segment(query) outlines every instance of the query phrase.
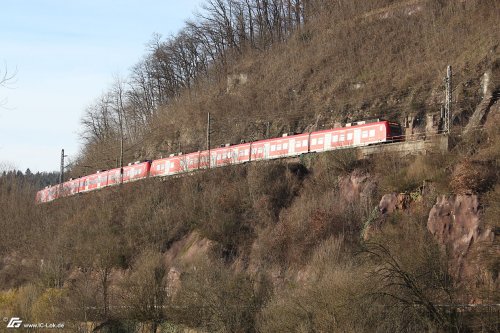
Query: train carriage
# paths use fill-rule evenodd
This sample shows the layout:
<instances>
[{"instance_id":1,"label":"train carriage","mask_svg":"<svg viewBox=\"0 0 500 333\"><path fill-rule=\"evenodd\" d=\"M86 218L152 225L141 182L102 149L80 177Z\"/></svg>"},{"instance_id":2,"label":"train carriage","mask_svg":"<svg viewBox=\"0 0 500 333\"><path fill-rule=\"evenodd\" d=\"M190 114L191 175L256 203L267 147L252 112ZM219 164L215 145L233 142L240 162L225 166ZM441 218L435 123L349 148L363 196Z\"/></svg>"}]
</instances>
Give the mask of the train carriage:
<instances>
[{"instance_id":1,"label":"train carriage","mask_svg":"<svg viewBox=\"0 0 500 333\"><path fill-rule=\"evenodd\" d=\"M128 166L123 167L123 183L125 183L138 180L143 179L148 177L150 171L151 163L150 161L146 161L141 163L137 162L133 164L129 164Z\"/></svg>"},{"instance_id":2,"label":"train carriage","mask_svg":"<svg viewBox=\"0 0 500 333\"><path fill-rule=\"evenodd\" d=\"M164 159L153 160L151 165L150 172L150 176L152 177L163 176L167 176L169 173L169 164L167 164L169 158L162 158Z\"/></svg>"},{"instance_id":3,"label":"train carriage","mask_svg":"<svg viewBox=\"0 0 500 333\"><path fill-rule=\"evenodd\" d=\"M300 134L289 136L289 150L288 155L290 156L294 156L304 154L309 152L309 138L310 134L308 133L303 133L305 134Z\"/></svg>"},{"instance_id":4,"label":"train carriage","mask_svg":"<svg viewBox=\"0 0 500 333\"><path fill-rule=\"evenodd\" d=\"M233 147L233 154L235 157L236 163L242 164L250 161L250 157L251 143L243 143Z\"/></svg>"},{"instance_id":5,"label":"train carriage","mask_svg":"<svg viewBox=\"0 0 500 333\"><path fill-rule=\"evenodd\" d=\"M255 141L257 142L252 142L251 147L251 154L250 159L251 161L255 161L262 160L266 158L266 143L263 141Z\"/></svg>"},{"instance_id":6,"label":"train carriage","mask_svg":"<svg viewBox=\"0 0 500 333\"><path fill-rule=\"evenodd\" d=\"M401 126L396 123L376 119L371 121L362 121L348 124L344 127L293 135L286 134L281 137L240 144L232 146L228 144L218 148L190 153L185 155L179 154L149 162L130 164L122 169L118 168L82 177L80 179L67 181L61 186L52 186L38 191L35 201L39 203L51 201L59 197L77 194L99 189L104 187L151 177L166 176L190 172L200 169L228 166L247 162L296 156L311 152L320 152L352 147L398 141L403 139Z\"/></svg>"},{"instance_id":7,"label":"train carriage","mask_svg":"<svg viewBox=\"0 0 500 333\"><path fill-rule=\"evenodd\" d=\"M224 145L226 146L210 150L211 162L211 167L219 167L231 165L236 163L237 161L237 156L234 155L232 148L228 145Z\"/></svg>"},{"instance_id":8,"label":"train carriage","mask_svg":"<svg viewBox=\"0 0 500 333\"><path fill-rule=\"evenodd\" d=\"M200 151L184 155L180 155L179 163L180 163L181 172L188 172L198 170L200 167Z\"/></svg>"},{"instance_id":9,"label":"train carriage","mask_svg":"<svg viewBox=\"0 0 500 333\"><path fill-rule=\"evenodd\" d=\"M88 182L87 188L89 191L98 189L99 187L99 176L96 172L96 174L89 175L87 178Z\"/></svg>"},{"instance_id":10,"label":"train carriage","mask_svg":"<svg viewBox=\"0 0 500 333\"><path fill-rule=\"evenodd\" d=\"M49 186L48 186L43 189L38 191L36 195L35 202L38 203L44 203L50 201L48 200L49 196Z\"/></svg>"},{"instance_id":11,"label":"train carriage","mask_svg":"<svg viewBox=\"0 0 500 333\"><path fill-rule=\"evenodd\" d=\"M170 157L152 161L150 171L150 176L154 177L161 176L166 176L176 174L182 171L180 160L181 160L180 156L171 155Z\"/></svg>"},{"instance_id":12,"label":"train carriage","mask_svg":"<svg viewBox=\"0 0 500 333\"><path fill-rule=\"evenodd\" d=\"M84 176L80 178L79 185L79 193L89 192L89 177L91 176Z\"/></svg>"},{"instance_id":13,"label":"train carriage","mask_svg":"<svg viewBox=\"0 0 500 333\"><path fill-rule=\"evenodd\" d=\"M199 152L199 169L205 169L209 168L209 151L205 151L207 150Z\"/></svg>"},{"instance_id":14,"label":"train carriage","mask_svg":"<svg viewBox=\"0 0 500 333\"><path fill-rule=\"evenodd\" d=\"M63 190L61 194L62 198L63 197L74 195L78 193L79 191L79 179L71 179L63 183Z\"/></svg>"},{"instance_id":15,"label":"train carriage","mask_svg":"<svg viewBox=\"0 0 500 333\"><path fill-rule=\"evenodd\" d=\"M98 171L97 174L97 187L98 189L101 188L108 186L108 177L109 171L105 170L103 171Z\"/></svg>"},{"instance_id":16,"label":"train carriage","mask_svg":"<svg viewBox=\"0 0 500 333\"><path fill-rule=\"evenodd\" d=\"M116 168L107 171L107 186L112 186L120 184L122 180L121 179L121 170L120 168Z\"/></svg>"},{"instance_id":17,"label":"train carriage","mask_svg":"<svg viewBox=\"0 0 500 333\"><path fill-rule=\"evenodd\" d=\"M268 140L267 141L265 146L267 150L267 158L271 159L280 158L286 157L289 156L289 150L291 137L285 136L286 137L272 139Z\"/></svg>"}]
</instances>

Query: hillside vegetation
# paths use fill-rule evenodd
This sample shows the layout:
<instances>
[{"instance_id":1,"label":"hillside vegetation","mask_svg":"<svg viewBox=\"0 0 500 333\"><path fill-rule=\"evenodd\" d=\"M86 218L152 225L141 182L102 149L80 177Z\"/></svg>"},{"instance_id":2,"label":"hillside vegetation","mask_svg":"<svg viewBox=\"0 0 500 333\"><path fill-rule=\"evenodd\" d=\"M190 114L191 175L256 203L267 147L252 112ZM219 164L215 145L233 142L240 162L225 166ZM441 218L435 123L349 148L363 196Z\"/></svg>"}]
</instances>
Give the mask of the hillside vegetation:
<instances>
[{"instance_id":1,"label":"hillside vegetation","mask_svg":"<svg viewBox=\"0 0 500 333\"><path fill-rule=\"evenodd\" d=\"M174 152L204 149L207 112L214 116L212 143L237 142L320 128L357 119L378 116L403 122L409 118L414 132L425 134L427 116L440 111L443 95L443 79L447 64L454 66L454 115L449 151L430 151L426 154L407 156L380 154L359 161L355 150L343 150L300 157L294 161L259 162L193 173L188 176L146 180L34 206L35 186L20 173L0 176L0 317L17 316L32 322L65 322L68 332L181 332L188 329L204 332L441 332L499 331L498 309L488 304L499 304L499 277L498 214L500 210L500 109L496 97L480 127L463 136L462 129L484 96L481 79L486 71L498 73L500 4L496 1L241 1L207 0L204 12L177 35L167 39L154 38L144 58L133 68L130 77L118 80L82 117L84 148L72 175L80 175L118 164L120 139L125 136L125 161L156 157ZM490 236L469 244L464 254L456 260L454 244L429 229L430 215L444 199L475 198L480 203L476 211L465 212L479 218L479 224L457 226ZM399 198L390 210L381 201L387 193ZM449 230L456 226L444 219L436 221ZM493 74L493 95L499 91L500 83ZM479 304L475 307L459 307L465 304Z\"/></svg>"},{"instance_id":2,"label":"hillside vegetation","mask_svg":"<svg viewBox=\"0 0 500 333\"><path fill-rule=\"evenodd\" d=\"M253 42L240 37L235 46L227 45L227 40L234 40L237 31L228 27L238 27L238 11L223 1L208 1L206 14L198 24L190 24L177 36L165 40L155 37L144 60L136 65L128 78L119 80L87 110L82 120L85 145L81 163L93 170L114 167L119 159L121 131L125 138L126 161L159 157L180 151L188 152L206 148L207 112L212 116L212 144L235 143L280 135L286 132L300 132L350 121L380 116L404 123L404 117L413 116L416 128L425 126L425 114L439 112L444 100L444 80L447 64L454 67L454 123L463 126L481 98L481 78L498 56L498 1L373 1L308 1L307 12L299 11L300 20L288 28L280 12L267 11L271 25L263 25L261 34L257 34L260 7L252 6L254 25ZM222 54L213 61L207 56L213 54L212 47ZM88 173L89 169L74 169L76 175ZM287 1L268 1L269 6ZM177 68L183 64L191 70Z\"/></svg>"}]
</instances>

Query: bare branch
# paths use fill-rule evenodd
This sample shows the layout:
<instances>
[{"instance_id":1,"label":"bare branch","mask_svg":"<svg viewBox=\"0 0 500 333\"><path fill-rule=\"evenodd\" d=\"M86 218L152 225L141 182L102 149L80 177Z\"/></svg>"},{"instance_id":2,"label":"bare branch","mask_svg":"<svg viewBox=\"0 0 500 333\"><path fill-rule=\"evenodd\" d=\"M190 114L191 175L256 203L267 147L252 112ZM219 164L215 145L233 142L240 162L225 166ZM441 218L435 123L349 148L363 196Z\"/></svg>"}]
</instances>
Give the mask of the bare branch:
<instances>
[{"instance_id":1,"label":"bare branch","mask_svg":"<svg viewBox=\"0 0 500 333\"><path fill-rule=\"evenodd\" d=\"M13 81L15 77L17 74L17 68L13 73L9 73L9 72L6 65L5 64L5 68L2 73L1 71L0 74L0 86L3 87L8 87L8 83Z\"/></svg>"}]
</instances>

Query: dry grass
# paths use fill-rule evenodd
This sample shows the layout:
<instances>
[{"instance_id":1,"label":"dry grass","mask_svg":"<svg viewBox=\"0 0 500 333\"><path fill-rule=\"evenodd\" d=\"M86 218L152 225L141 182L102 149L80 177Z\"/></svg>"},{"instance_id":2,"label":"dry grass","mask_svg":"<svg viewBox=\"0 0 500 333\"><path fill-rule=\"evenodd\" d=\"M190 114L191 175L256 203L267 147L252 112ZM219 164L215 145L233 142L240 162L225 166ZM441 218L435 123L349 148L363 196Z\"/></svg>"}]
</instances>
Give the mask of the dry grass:
<instances>
[{"instance_id":1,"label":"dry grass","mask_svg":"<svg viewBox=\"0 0 500 333\"><path fill-rule=\"evenodd\" d=\"M362 247L360 233L382 193L419 191L424 181L432 183L438 192L448 192L451 170L471 171L472 167L454 165L464 157L498 167L498 126L492 125L480 136L462 140L453 153L404 158L392 155L378 156L368 164L360 165L349 150L309 158L308 168L268 162L213 170L163 182L152 180L65 199L35 208L31 189L24 184L0 182L1 255L13 254L39 262L43 258L43 266L14 267L9 271L0 266L0 279L8 287L27 286L13 292L26 300L20 305L11 293L3 292L0 301L10 308L53 318L56 309L60 318L82 321L82 314L69 309L84 304L96 310L89 314L91 320L126 319L121 312L102 312L106 301L104 290L116 282L104 279L113 273L126 275L124 283L134 291L119 304L148 302L159 298L153 292L164 287L165 272L161 260L174 243L194 231L209 240L213 250L205 261L193 263L180 278L185 287L169 313L172 323L220 331L379 331L417 331L449 329L454 320L412 304L417 301L435 304L451 296L442 256L423 226L428 207L412 210L413 215L397 214L371 239L380 246L356 255ZM189 151L203 148L206 112L213 114L213 143L260 139L286 132L318 129L338 121L380 115L397 120L405 114L423 114L437 109L444 67L451 62L457 73L457 105L464 108L475 103L479 77L497 55L495 30L500 12L498 0L472 1L411 2L409 7L422 4L422 11L405 15L406 2L388 1L311 1L322 10L286 43L278 44L265 51L252 51L230 61L227 73L249 73L249 82L227 93L224 78L202 83L162 109L142 142L126 144L127 159L164 155L179 149ZM457 172L452 178L462 180L454 188L481 186L485 223L496 227L498 184L484 189L474 176ZM116 162L117 142L113 140L86 148L81 164L111 166ZM360 168L378 180L378 187L348 198L341 187L342 179ZM269 266L287 274L268 282ZM163 316L136 318L138 321L164 320ZM58 303L61 297L72 300L64 307ZM71 275L80 268L84 277L75 278ZM393 262L399 263L396 271L387 270ZM51 293L55 290L68 290L68 294ZM496 261L490 269L499 270ZM406 284L406 275L414 284ZM29 287L27 281L40 287Z\"/></svg>"},{"instance_id":2,"label":"dry grass","mask_svg":"<svg viewBox=\"0 0 500 333\"><path fill-rule=\"evenodd\" d=\"M460 109L468 107L461 102L465 99L477 101L478 96L470 93L479 88L480 75L499 52L493 49L497 39L493 28L498 21L498 1L471 1L464 5L452 0L439 5L424 1L418 6L422 9L409 16L402 11L384 6L395 3L390 1L368 2L359 1L352 4L343 1L339 7L333 3L303 30L295 35L286 44L278 44L261 53L253 51L234 62L228 73L247 73L250 79L246 84L235 88L231 93L225 93L225 77L216 85L201 86L196 92L187 94L175 104L167 106L159 115L162 137L161 141L154 141L154 146L162 145L163 149L171 149L177 139L183 147L196 148L203 147L204 143L199 133L204 133L207 112L211 112L214 119L213 143L237 142L241 139L262 139L267 135L276 136L282 133L334 125L334 121L343 121L379 115L401 121L403 116L438 111L440 106L441 83L447 64L453 65L456 73L455 83L459 92L456 96ZM391 15L384 19L374 10L381 7ZM372 12L367 19L362 13Z\"/></svg>"}]
</instances>

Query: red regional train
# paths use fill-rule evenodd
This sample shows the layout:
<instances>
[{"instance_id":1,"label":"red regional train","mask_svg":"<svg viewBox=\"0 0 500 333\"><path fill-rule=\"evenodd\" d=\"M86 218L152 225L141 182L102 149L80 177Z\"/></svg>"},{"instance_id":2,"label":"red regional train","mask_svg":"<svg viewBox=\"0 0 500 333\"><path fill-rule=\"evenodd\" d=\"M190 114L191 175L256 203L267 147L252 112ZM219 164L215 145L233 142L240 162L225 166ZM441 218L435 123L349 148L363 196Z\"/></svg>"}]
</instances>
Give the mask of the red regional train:
<instances>
[{"instance_id":1,"label":"red regional train","mask_svg":"<svg viewBox=\"0 0 500 333\"><path fill-rule=\"evenodd\" d=\"M205 169L257 161L298 156L305 153L330 151L337 149L371 145L403 140L401 126L397 123L378 119L369 121L361 121L347 124L343 127L293 135L285 134L281 137L233 145L227 145L208 150L195 152L183 155L182 153L153 161L137 162L123 167L123 175L121 175L120 168L102 171L76 179L69 180L59 185L49 186L37 192L35 203L45 203L59 198L100 189L106 187L139 180L149 177L163 177Z\"/></svg>"}]
</instances>

